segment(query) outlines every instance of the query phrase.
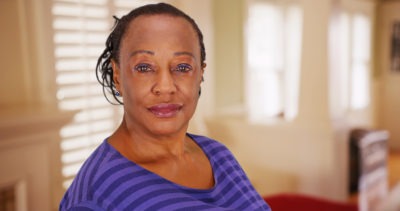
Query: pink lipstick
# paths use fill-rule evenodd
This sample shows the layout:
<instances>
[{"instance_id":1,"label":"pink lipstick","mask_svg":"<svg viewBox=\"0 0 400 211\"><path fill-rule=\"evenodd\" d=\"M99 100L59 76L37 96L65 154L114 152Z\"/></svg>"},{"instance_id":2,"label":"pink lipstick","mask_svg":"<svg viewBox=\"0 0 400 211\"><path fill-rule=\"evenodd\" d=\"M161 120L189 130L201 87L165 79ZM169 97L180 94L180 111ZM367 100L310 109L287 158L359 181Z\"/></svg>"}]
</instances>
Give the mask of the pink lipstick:
<instances>
[{"instance_id":1,"label":"pink lipstick","mask_svg":"<svg viewBox=\"0 0 400 211\"><path fill-rule=\"evenodd\" d=\"M159 104L149 107L148 110L153 113L156 117L165 118L172 117L176 115L182 107L182 105L178 104L172 104L162 103L164 104Z\"/></svg>"}]
</instances>

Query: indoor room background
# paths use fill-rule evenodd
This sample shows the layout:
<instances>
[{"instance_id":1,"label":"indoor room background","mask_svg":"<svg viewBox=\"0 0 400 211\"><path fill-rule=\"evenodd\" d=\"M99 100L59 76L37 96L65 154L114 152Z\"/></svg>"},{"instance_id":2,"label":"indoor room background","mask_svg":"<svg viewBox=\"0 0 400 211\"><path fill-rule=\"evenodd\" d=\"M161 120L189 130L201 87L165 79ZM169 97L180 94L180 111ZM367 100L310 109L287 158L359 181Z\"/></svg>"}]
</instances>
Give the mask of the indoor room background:
<instances>
[{"instance_id":1,"label":"indoor room background","mask_svg":"<svg viewBox=\"0 0 400 211\"><path fill-rule=\"evenodd\" d=\"M207 56L202 94L195 114L190 125L189 132L209 136L225 144L235 155L261 195L266 196L281 193L300 193L340 201L347 201L350 195L348 190L349 174L349 133L356 128L383 130L388 133L387 152L400 151L400 31L400 0L167 0L172 4L186 12L196 20L204 34ZM0 81L0 191L11 191L17 210L57 210L60 199L84 160L114 129L121 121L121 106L111 104L104 98L102 88L94 77L97 58L103 49L106 37L113 25L113 15L120 16L141 5L158 1L148 0L0 0L0 59L2 66Z\"/></svg>"}]
</instances>

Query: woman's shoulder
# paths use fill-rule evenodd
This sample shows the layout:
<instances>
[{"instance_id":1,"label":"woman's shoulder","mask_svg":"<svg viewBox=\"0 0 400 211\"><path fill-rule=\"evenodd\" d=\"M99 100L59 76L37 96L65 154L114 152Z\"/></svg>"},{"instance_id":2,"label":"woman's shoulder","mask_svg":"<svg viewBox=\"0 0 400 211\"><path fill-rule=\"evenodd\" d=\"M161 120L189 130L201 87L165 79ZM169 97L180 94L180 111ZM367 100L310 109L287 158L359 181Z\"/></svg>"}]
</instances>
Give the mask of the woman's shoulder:
<instances>
[{"instance_id":1,"label":"woman's shoulder","mask_svg":"<svg viewBox=\"0 0 400 211\"><path fill-rule=\"evenodd\" d=\"M233 157L233 155L226 145L214 139L210 138L206 136L192 134L188 134L188 136L194 140L200 147L204 152L204 153L210 157L216 158L223 157Z\"/></svg>"},{"instance_id":2,"label":"woman's shoulder","mask_svg":"<svg viewBox=\"0 0 400 211\"><path fill-rule=\"evenodd\" d=\"M227 149L227 148L224 144L219 141L216 140L212 138L210 138L206 136L194 134L188 133L187 135L191 138L199 145L202 147L205 147L218 148L218 147Z\"/></svg>"},{"instance_id":3,"label":"woman's shoulder","mask_svg":"<svg viewBox=\"0 0 400 211\"><path fill-rule=\"evenodd\" d=\"M79 172L77 176L82 178L82 182L86 180L88 185L96 187L105 182L109 180L114 178L119 177L127 172L130 172L138 168L136 164L130 161L123 156L114 148L110 145L106 139L102 144L98 146L85 162Z\"/></svg>"},{"instance_id":4,"label":"woman's shoulder","mask_svg":"<svg viewBox=\"0 0 400 211\"><path fill-rule=\"evenodd\" d=\"M98 200L96 197L102 196L114 191L120 187L127 179L124 176L131 172L137 170L137 166L130 162L115 150L112 146L108 144L107 140L104 140L93 152L84 163L78 172L73 182L66 192L60 206L67 207L79 205L82 203L88 203L93 200L97 199L97 204L103 204L102 200Z\"/></svg>"},{"instance_id":5,"label":"woman's shoulder","mask_svg":"<svg viewBox=\"0 0 400 211\"><path fill-rule=\"evenodd\" d=\"M103 167L107 167L108 166L103 164L108 163L114 160L121 160L122 157L118 155L118 154L108 143L106 138L91 154L86 160L82 166L79 172L79 173L87 171L89 171L93 174L98 171Z\"/></svg>"}]
</instances>

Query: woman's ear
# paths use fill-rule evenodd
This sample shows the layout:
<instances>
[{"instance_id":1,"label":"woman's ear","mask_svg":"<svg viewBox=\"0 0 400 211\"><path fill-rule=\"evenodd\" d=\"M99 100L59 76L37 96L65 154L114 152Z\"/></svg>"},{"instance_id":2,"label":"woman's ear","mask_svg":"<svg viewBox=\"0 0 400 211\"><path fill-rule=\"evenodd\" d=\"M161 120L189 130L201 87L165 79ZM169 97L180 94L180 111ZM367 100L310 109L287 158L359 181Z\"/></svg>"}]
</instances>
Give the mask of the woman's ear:
<instances>
[{"instance_id":1,"label":"woman's ear","mask_svg":"<svg viewBox=\"0 0 400 211\"><path fill-rule=\"evenodd\" d=\"M201 82L204 82L204 73L206 65L206 63L203 63L201 66Z\"/></svg>"},{"instance_id":2,"label":"woman's ear","mask_svg":"<svg viewBox=\"0 0 400 211\"><path fill-rule=\"evenodd\" d=\"M201 78L199 86L199 93L198 94L200 98L201 95L201 83L204 82L204 72L206 65L206 63L203 63L201 66Z\"/></svg>"},{"instance_id":3,"label":"woman's ear","mask_svg":"<svg viewBox=\"0 0 400 211\"><path fill-rule=\"evenodd\" d=\"M113 81L117 90L120 94L122 96L121 88L120 73L119 65L116 61L112 59L111 61L113 72Z\"/></svg>"}]
</instances>

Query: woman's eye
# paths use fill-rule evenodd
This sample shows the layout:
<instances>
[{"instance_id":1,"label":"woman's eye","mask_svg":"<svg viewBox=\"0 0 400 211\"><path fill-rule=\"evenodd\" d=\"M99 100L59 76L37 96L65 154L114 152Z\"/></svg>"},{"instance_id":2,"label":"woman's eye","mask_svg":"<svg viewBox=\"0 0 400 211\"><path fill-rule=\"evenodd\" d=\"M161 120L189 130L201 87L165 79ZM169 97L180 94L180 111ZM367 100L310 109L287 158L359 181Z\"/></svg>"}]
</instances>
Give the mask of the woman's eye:
<instances>
[{"instance_id":1,"label":"woman's eye","mask_svg":"<svg viewBox=\"0 0 400 211\"><path fill-rule=\"evenodd\" d=\"M151 66L148 64L138 64L140 65L136 65L134 68L135 71L142 72L148 72L152 70Z\"/></svg>"},{"instance_id":2,"label":"woman's eye","mask_svg":"<svg viewBox=\"0 0 400 211\"><path fill-rule=\"evenodd\" d=\"M192 70L192 67L188 64L179 64L176 68L175 70L179 72L188 72Z\"/></svg>"}]
</instances>

